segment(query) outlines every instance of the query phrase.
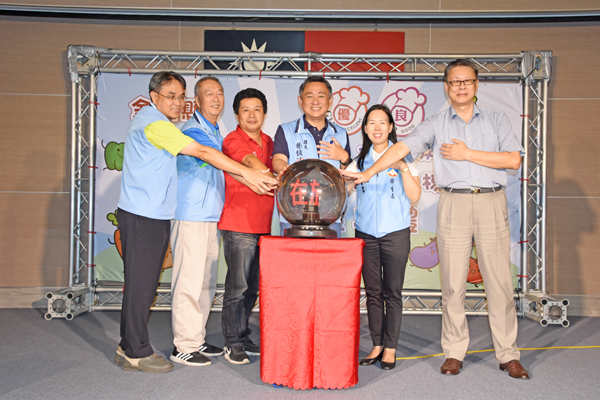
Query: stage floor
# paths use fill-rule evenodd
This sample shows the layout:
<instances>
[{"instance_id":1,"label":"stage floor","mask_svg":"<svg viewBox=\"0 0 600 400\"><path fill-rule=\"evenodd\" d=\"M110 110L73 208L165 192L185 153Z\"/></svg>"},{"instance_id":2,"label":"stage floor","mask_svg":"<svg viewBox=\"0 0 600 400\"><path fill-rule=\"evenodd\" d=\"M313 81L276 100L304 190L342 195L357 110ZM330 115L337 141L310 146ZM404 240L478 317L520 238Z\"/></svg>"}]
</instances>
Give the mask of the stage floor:
<instances>
[{"instance_id":1,"label":"stage floor","mask_svg":"<svg viewBox=\"0 0 600 400\"><path fill-rule=\"evenodd\" d=\"M550 326L545 328L530 320L519 319L518 347L523 349L520 362L531 372L530 381L513 379L499 369L492 349L487 317L469 317L471 338L470 351L484 351L467 354L462 372L457 376L440 375L439 368L445 359L441 356L396 361L398 366L392 371L382 371L379 366L359 367L359 382L355 387L345 390L323 390L297 391L287 388L275 388L260 381L260 357L252 357L249 365L232 365L221 356L213 358L213 364L205 367L192 367L176 364L172 373L152 374L124 371L112 363L119 338L119 312L97 312L81 315L70 321L62 319L44 320L44 309L0 309L0 399L7 399L177 399L181 398L216 399L285 399L290 398L317 399L466 399L596 399L600 398L600 366L600 348L559 348L565 346L600 346L600 318L570 317L571 327ZM404 316L397 358L440 355L441 316ZM153 312L149 324L151 340L156 350L168 356L173 351L170 312ZM221 313L213 313L209 318L207 342L223 346L220 324ZM365 356L372 347L364 314L361 318L360 356ZM253 340L258 343L258 314L252 314Z\"/></svg>"}]
</instances>

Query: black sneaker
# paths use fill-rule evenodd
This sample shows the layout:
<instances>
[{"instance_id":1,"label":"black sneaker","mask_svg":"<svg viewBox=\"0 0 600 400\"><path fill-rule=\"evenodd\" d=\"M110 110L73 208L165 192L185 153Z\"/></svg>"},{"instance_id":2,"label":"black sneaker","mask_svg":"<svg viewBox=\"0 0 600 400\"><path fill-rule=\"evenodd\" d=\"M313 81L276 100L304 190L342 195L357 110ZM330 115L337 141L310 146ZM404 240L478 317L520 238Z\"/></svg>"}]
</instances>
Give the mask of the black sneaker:
<instances>
[{"instance_id":1,"label":"black sneaker","mask_svg":"<svg viewBox=\"0 0 600 400\"><path fill-rule=\"evenodd\" d=\"M206 342L205 342L199 347L199 352L205 356L218 356L223 354L224 350L215 346L211 345Z\"/></svg>"},{"instance_id":2,"label":"black sneaker","mask_svg":"<svg viewBox=\"0 0 600 400\"><path fill-rule=\"evenodd\" d=\"M248 356L244 350L243 346L238 346L231 348L226 346L224 352L225 350L225 359L229 361L230 363L235 364L247 364L251 361Z\"/></svg>"},{"instance_id":3,"label":"black sneaker","mask_svg":"<svg viewBox=\"0 0 600 400\"><path fill-rule=\"evenodd\" d=\"M244 344L244 348L245 352L249 355L258 356L260 355L260 346L259 346L255 344L248 338Z\"/></svg>"},{"instance_id":4,"label":"black sneaker","mask_svg":"<svg viewBox=\"0 0 600 400\"><path fill-rule=\"evenodd\" d=\"M206 357L197 351L190 353L181 353L175 348L170 358L171 361L191 366L203 366L210 365L211 361Z\"/></svg>"}]
</instances>

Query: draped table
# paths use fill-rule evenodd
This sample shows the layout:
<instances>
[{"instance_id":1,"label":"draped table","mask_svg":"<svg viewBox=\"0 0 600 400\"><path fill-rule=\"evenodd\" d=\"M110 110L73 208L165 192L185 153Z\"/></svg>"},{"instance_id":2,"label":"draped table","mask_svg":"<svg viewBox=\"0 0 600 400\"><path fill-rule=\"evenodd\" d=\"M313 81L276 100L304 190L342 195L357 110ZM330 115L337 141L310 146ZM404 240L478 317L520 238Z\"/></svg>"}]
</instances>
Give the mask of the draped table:
<instances>
[{"instance_id":1,"label":"draped table","mask_svg":"<svg viewBox=\"0 0 600 400\"><path fill-rule=\"evenodd\" d=\"M363 241L359 239L302 239L264 236L259 240L260 254L260 307L261 379L267 383L287 386L296 389L309 389L313 388L340 389L354 386L358 381L358 357L360 320L359 309Z\"/></svg>"}]
</instances>

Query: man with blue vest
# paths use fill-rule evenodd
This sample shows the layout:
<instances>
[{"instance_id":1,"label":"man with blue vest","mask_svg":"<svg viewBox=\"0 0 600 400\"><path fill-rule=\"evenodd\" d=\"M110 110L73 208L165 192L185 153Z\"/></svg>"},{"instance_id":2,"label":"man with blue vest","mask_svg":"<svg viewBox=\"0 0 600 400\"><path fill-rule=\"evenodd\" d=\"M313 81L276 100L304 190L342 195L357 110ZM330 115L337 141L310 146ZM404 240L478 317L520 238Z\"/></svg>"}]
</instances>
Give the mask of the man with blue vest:
<instances>
[{"instance_id":1,"label":"man with blue vest","mask_svg":"<svg viewBox=\"0 0 600 400\"><path fill-rule=\"evenodd\" d=\"M215 149L200 144L180 131L172 122L178 120L185 102L186 83L181 75L168 71L155 73L150 81L149 88L152 104L141 109L132 120L125 141L120 198L118 204L118 214L124 266L124 284L120 331L121 340L115 356L115 363L127 371L167 372L173 369L173 365L164 358L155 354L149 339L147 324L150 308L154 300L162 266L169 242L170 220L174 218L177 201L177 173L176 160L178 154L190 155L239 177L249 184L257 193L267 193L277 181L261 172L245 167L231 160Z\"/></svg>"},{"instance_id":2,"label":"man with blue vest","mask_svg":"<svg viewBox=\"0 0 600 400\"><path fill-rule=\"evenodd\" d=\"M171 356L171 361L190 366L202 366L212 364L206 356L217 356L223 354L223 349L209 344L205 340L206 332L205 328L216 291L218 267L220 235L217 226L224 206L225 188L225 179L222 171L192 156L182 155L177 158L178 186L177 196L178 201L174 219L171 223L171 243L173 252L172 295L172 325L175 347ZM224 94L222 86L217 77L207 76L198 81L195 86L195 99L196 109L192 117L182 128L183 133L193 138L198 142L222 152L223 139L217 121L223 109L224 103Z\"/></svg>"},{"instance_id":3,"label":"man with blue vest","mask_svg":"<svg viewBox=\"0 0 600 400\"><path fill-rule=\"evenodd\" d=\"M303 159L322 159L337 168L345 169L351 162L349 141L346 130L342 127L327 120L326 115L332 102L332 87L325 78L318 76L310 76L300 85L298 101L304 113L302 117L294 121L280 125L277 130L274 140L273 161L273 169L275 173L281 174L292 164ZM281 215L280 220L280 234L283 235L284 230L291 226ZM338 238L342 234L339 220L330 227L338 232Z\"/></svg>"}]
</instances>

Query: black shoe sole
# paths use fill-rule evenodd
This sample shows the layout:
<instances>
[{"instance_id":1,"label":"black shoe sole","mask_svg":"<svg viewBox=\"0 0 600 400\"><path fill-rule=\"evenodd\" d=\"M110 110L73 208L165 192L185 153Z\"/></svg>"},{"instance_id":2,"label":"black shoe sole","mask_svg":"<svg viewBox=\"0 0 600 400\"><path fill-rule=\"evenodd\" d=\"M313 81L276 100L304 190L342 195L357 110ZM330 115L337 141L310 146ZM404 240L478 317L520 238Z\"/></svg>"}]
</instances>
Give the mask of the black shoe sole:
<instances>
[{"instance_id":1,"label":"black shoe sole","mask_svg":"<svg viewBox=\"0 0 600 400\"><path fill-rule=\"evenodd\" d=\"M385 362L381 361L380 363L382 371L383 370L390 370L394 369L396 365L396 361L394 359L394 362L390 363Z\"/></svg>"}]
</instances>

